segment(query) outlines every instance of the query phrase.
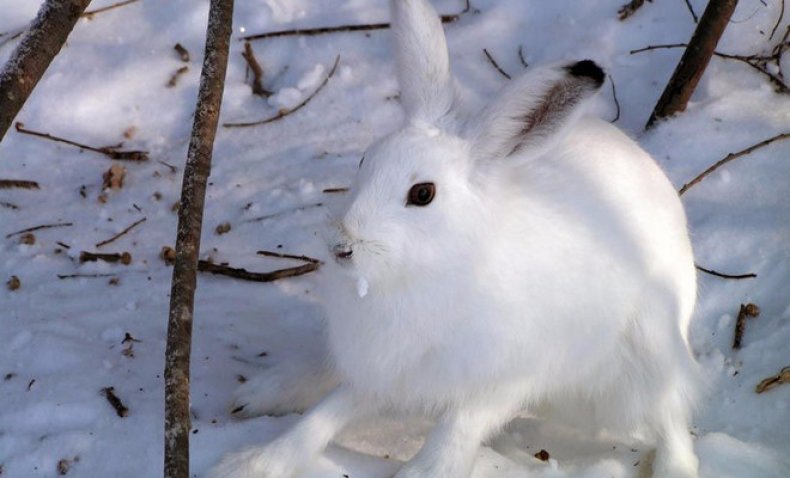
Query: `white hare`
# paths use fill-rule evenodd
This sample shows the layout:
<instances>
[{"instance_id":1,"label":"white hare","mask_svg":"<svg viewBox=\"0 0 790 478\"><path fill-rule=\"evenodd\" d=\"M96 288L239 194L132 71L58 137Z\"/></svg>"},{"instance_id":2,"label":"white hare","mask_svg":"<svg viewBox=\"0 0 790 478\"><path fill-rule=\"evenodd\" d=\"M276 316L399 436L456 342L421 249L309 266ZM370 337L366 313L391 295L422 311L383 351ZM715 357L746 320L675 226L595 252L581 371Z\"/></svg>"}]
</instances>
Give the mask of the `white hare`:
<instances>
[{"instance_id":1,"label":"white hare","mask_svg":"<svg viewBox=\"0 0 790 478\"><path fill-rule=\"evenodd\" d=\"M321 450L353 418L388 410L436 415L438 422L419 453L398 472L397 478L462 478L470 476L480 444L518 414L551 410L550 415L578 416L579 425L642 435L657 443L652 475L657 478L697 478L698 463L688 428L698 374L687 342L687 328L695 304L696 276L684 212L674 188L652 158L608 122L581 118L585 104L601 87L605 74L592 60L528 70L477 115L462 118L441 23L427 0L392 0L393 24L405 125L366 150L347 209L338 221L333 249L337 270L326 273L327 342L332 372L323 372L322 384L334 381L337 386L286 433L265 446L227 455L210 476L226 478L289 478ZM288 408L273 396L279 393L299 407L298 392L270 390L261 396L248 387L241 398L271 402L250 405L252 410ZM276 377L257 381L258 392L268 384L294 385L299 381Z\"/></svg>"}]
</instances>

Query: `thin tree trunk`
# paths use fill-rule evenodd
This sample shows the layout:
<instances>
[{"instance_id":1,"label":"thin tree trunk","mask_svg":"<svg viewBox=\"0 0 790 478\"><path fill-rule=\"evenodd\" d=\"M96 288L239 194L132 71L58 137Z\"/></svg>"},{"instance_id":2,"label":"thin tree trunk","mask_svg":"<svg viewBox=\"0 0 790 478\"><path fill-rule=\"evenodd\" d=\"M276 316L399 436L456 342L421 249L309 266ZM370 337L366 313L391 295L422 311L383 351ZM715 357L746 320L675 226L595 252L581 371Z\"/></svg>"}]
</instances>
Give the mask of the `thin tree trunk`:
<instances>
[{"instance_id":1,"label":"thin tree trunk","mask_svg":"<svg viewBox=\"0 0 790 478\"><path fill-rule=\"evenodd\" d=\"M683 55L647 123L645 128L650 128L658 120L668 117L685 110L688 102L705 70L724 31L737 5L738 0L710 0Z\"/></svg>"},{"instance_id":2,"label":"thin tree trunk","mask_svg":"<svg viewBox=\"0 0 790 478\"><path fill-rule=\"evenodd\" d=\"M165 413L164 478L189 478L189 434L191 426L189 389L191 340L194 298L206 186L211 166L212 150L218 122L227 64L229 45L232 28L233 0L211 0L203 66L192 132L183 179L176 245L176 256L172 280L165 369Z\"/></svg>"},{"instance_id":3,"label":"thin tree trunk","mask_svg":"<svg viewBox=\"0 0 790 478\"><path fill-rule=\"evenodd\" d=\"M41 7L36 17L31 24L27 32L0 73L0 142L16 116L56 55L60 50L82 14L89 4L91 0L47 0Z\"/></svg>"}]
</instances>

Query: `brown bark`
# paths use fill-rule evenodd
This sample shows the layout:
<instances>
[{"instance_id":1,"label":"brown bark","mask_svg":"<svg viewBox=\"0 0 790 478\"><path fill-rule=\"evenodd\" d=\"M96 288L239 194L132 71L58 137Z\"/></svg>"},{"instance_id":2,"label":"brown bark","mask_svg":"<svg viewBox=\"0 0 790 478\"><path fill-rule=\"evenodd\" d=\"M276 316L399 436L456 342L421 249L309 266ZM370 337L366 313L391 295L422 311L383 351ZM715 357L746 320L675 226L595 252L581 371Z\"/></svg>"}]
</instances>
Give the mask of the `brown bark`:
<instances>
[{"instance_id":1,"label":"brown bark","mask_svg":"<svg viewBox=\"0 0 790 478\"><path fill-rule=\"evenodd\" d=\"M54 58L59 52L76 23L89 4L91 0L47 0L42 6L23 38L0 73L0 142L16 116Z\"/></svg>"},{"instance_id":2,"label":"brown bark","mask_svg":"<svg viewBox=\"0 0 790 478\"><path fill-rule=\"evenodd\" d=\"M709 62L729 20L737 5L738 0L710 0L683 55L647 123L645 128L650 128L658 120L668 117L685 110L686 106Z\"/></svg>"},{"instance_id":3,"label":"brown bark","mask_svg":"<svg viewBox=\"0 0 790 478\"><path fill-rule=\"evenodd\" d=\"M165 393L164 478L189 478L189 434L191 426L189 388L192 323L199 248L207 180L210 172L213 144L217 129L226 71L230 38L232 30L233 0L211 0L208 21L205 50L195 116L183 179L176 244L176 257L172 280L165 369Z\"/></svg>"}]
</instances>

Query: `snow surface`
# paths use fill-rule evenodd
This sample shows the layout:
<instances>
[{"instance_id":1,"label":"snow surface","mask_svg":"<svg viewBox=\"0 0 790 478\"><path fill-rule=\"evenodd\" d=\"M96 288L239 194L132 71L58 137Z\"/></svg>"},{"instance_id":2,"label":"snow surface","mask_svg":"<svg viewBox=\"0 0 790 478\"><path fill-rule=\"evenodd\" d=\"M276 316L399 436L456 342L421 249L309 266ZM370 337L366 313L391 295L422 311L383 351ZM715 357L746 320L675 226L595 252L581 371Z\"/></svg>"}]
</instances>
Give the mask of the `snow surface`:
<instances>
[{"instance_id":1,"label":"snow surface","mask_svg":"<svg viewBox=\"0 0 790 478\"><path fill-rule=\"evenodd\" d=\"M18 210L0 205L0 279L19 276L21 289L0 289L0 460L3 477L58 477L58 462L68 465L68 476L161 477L163 426L163 360L171 269L158 258L161 247L175 242L176 215L171 210L178 197L198 83L209 2L144 0L81 21L17 119L32 128L99 146L124 141L126 148L149 150L152 161L127 166L125 185L99 202L103 174L112 163L103 156L10 131L0 146L0 178L38 180L41 190L0 190L0 202L17 204ZM266 72L264 85L277 94L268 101L250 94L239 42L233 41L221 120L263 119L304 99L322 79L337 54L342 55L338 73L304 109L275 123L248 129L219 129L207 198L201 256L258 271L294 265L288 260L255 256L260 248L328 259L323 239L328 212L343 196L321 191L349 185L364 147L401 120L387 32L267 40L252 44ZM756 272L757 279L736 281L700 275L700 301L691 334L692 345L709 378L709 392L693 421L704 477L790 477L790 385L756 395L753 386L790 362L790 140L769 146L727 165L684 194L698 263L725 272ZM685 114L644 134L641 129L682 51L666 49L629 56L629 50L652 44L685 42L695 27L683 1L646 3L631 19L619 23L615 13L624 0L576 1L472 0L477 11L446 27L454 70L463 89L485 100L506 82L482 56L485 46L507 72L520 72L519 44L530 64L591 57L605 66L614 79L622 111L618 123L658 159L678 187L721 158L790 128L790 98L776 94L771 84L744 64L714 58ZM310 295L322 272L265 285L201 274L197 296L192 367L192 471L199 476L226 451L270 440L298 418L293 416L239 420L229 417L228 405L239 376L251 377L273 363L290 360L317 345L319 308ZM605 437L590 437L522 417L481 451L474 477L637 477L647 459L647 448ZM312 466L306 477L389 477L418 447L428 424L417 421L384 419L349 430ZM237 0L233 35L288 28L386 21L386 0ZM779 1L741 0L718 50L735 54L769 51L769 34L779 14ZM132 253L133 264L77 263L79 254L145 216L147 221L100 251ZM0 32L17 30L35 16L38 1L0 0ZM758 303L762 314L748 323L742 350L730 348L739 303ZM37 231L33 246L4 236L25 227L68 221L74 225ZM188 71L173 89L164 86L181 64L172 46L178 41L192 53ZM593 113L609 120L616 115L610 87L606 87ZM100 391L111 385L130 411L120 419ZM117 284L108 277L59 280L56 274L111 273ZM461 0L435 0L438 11L458 12ZM0 61L6 61L17 40L0 47ZM531 456L544 448L553 458L544 464ZM214 228L227 221L233 228L218 236ZM700 14L706 1L691 1ZM138 341L122 344L126 332ZM113 3L96 0L91 9Z\"/></svg>"}]
</instances>

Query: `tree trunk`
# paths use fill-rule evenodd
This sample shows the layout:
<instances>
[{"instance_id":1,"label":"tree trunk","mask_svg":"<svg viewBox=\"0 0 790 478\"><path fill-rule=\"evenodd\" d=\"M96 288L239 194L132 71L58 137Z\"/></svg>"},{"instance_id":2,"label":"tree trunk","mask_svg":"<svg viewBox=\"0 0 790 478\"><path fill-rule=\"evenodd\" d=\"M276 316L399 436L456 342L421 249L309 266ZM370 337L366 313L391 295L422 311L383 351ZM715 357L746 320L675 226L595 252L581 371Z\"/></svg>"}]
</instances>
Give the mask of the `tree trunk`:
<instances>
[{"instance_id":1,"label":"tree trunk","mask_svg":"<svg viewBox=\"0 0 790 478\"><path fill-rule=\"evenodd\" d=\"M59 52L76 23L89 4L91 0L47 0L42 6L19 44L0 73L0 142L18 113L54 58Z\"/></svg>"},{"instance_id":2,"label":"tree trunk","mask_svg":"<svg viewBox=\"0 0 790 478\"><path fill-rule=\"evenodd\" d=\"M176 245L176 256L172 279L165 368L165 407L164 478L189 478L189 433L191 429L189 387L192 322L199 250L207 179L210 173L213 145L218 123L232 29L233 0L211 0L203 66L192 132L183 179Z\"/></svg>"},{"instance_id":3,"label":"tree trunk","mask_svg":"<svg viewBox=\"0 0 790 478\"><path fill-rule=\"evenodd\" d=\"M682 57L646 125L646 129L652 127L657 120L668 117L685 110L688 102L708 64L731 16L737 6L738 0L710 0Z\"/></svg>"}]
</instances>

